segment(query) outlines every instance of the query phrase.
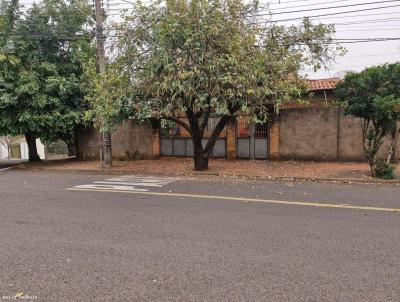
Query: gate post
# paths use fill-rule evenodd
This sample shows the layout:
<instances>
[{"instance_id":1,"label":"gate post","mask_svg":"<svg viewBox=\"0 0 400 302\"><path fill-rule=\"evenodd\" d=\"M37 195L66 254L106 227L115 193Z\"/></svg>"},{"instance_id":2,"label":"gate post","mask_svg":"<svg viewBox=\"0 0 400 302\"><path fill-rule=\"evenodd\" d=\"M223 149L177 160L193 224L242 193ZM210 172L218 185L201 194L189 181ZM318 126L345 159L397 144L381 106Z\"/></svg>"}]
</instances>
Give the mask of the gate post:
<instances>
[{"instance_id":1,"label":"gate post","mask_svg":"<svg viewBox=\"0 0 400 302\"><path fill-rule=\"evenodd\" d=\"M277 119L272 122L271 122L269 130L269 158L272 159L279 159L279 120Z\"/></svg>"},{"instance_id":2,"label":"gate post","mask_svg":"<svg viewBox=\"0 0 400 302\"><path fill-rule=\"evenodd\" d=\"M150 118L150 123L152 130L152 155L153 159L159 159L161 156L161 120L152 118L151 120Z\"/></svg>"},{"instance_id":3,"label":"gate post","mask_svg":"<svg viewBox=\"0 0 400 302\"><path fill-rule=\"evenodd\" d=\"M252 121L249 126L250 143L249 150L249 158L250 160L254 160L255 158L255 125Z\"/></svg>"},{"instance_id":4,"label":"gate post","mask_svg":"<svg viewBox=\"0 0 400 302\"><path fill-rule=\"evenodd\" d=\"M236 130L236 117L235 119L228 122L226 126L226 156L227 160L235 160L237 155L236 144L237 135Z\"/></svg>"}]
</instances>

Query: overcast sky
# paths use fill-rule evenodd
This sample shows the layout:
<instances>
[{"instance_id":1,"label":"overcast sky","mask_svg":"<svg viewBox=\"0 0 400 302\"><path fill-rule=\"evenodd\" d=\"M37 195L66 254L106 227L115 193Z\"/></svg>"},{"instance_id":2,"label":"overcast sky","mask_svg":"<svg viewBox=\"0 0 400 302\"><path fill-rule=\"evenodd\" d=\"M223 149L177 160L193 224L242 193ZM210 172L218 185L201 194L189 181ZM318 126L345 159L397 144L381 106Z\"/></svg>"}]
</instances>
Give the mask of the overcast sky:
<instances>
[{"instance_id":1,"label":"overcast sky","mask_svg":"<svg viewBox=\"0 0 400 302\"><path fill-rule=\"evenodd\" d=\"M336 24L336 39L360 39L383 38L400 38L400 0L395 1L381 0L333 0L329 1L319 0L274 0L270 1L260 0L262 6L269 4L271 16L269 18L274 21L311 16L326 15L312 18L315 23ZM342 44L347 48L347 55L337 58L337 62L332 64L328 70L322 70L315 73L311 71L306 71L309 78L323 78L335 76L337 72L348 70L360 71L366 67L379 64L396 62L400 61L400 40L384 41ZM129 7L128 0L102 0L114 20L118 19L119 10ZM299 20L281 21L277 24L297 24ZM22 3L29 5L32 0L22 0ZM268 13L267 9L261 13Z\"/></svg>"}]
</instances>

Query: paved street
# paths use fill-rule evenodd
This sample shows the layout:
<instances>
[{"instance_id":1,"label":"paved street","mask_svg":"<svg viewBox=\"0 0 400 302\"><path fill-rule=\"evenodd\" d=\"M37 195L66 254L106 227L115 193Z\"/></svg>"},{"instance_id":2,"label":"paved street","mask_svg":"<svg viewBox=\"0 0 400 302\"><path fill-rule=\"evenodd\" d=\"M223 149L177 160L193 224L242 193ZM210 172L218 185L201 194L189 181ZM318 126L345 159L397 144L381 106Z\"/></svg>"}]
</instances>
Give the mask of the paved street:
<instances>
[{"instance_id":1,"label":"paved street","mask_svg":"<svg viewBox=\"0 0 400 302\"><path fill-rule=\"evenodd\" d=\"M126 175L98 175L86 173L67 173L11 169L0 172L0 299L9 300L19 293L33 301L294 301L400 301L400 186L251 181L219 179L182 179L171 177Z\"/></svg>"}]
</instances>

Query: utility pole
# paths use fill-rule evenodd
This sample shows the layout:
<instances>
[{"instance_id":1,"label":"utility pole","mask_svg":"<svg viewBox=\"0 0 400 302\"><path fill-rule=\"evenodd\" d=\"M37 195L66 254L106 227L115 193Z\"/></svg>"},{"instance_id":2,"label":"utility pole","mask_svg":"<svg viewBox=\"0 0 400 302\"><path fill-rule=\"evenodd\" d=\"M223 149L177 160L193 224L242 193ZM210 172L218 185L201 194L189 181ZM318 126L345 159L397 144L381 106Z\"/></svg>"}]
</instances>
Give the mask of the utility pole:
<instances>
[{"instance_id":1,"label":"utility pole","mask_svg":"<svg viewBox=\"0 0 400 302\"><path fill-rule=\"evenodd\" d=\"M104 45L105 38L103 34L103 22L102 5L101 0L94 0L95 4L96 33L97 48L98 58L98 63L99 71L102 77L106 76L105 46ZM111 132L107 131L103 133L103 153L101 157L102 163L102 167L107 168L112 166L112 161L111 138Z\"/></svg>"}]
</instances>

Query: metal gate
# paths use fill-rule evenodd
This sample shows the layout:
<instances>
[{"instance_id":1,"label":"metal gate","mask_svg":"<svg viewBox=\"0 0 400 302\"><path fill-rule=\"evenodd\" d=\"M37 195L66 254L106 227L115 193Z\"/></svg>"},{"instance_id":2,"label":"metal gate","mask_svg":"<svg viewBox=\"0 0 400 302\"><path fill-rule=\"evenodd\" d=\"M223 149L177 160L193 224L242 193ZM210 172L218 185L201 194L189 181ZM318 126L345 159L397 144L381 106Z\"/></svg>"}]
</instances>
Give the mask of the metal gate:
<instances>
[{"instance_id":1,"label":"metal gate","mask_svg":"<svg viewBox=\"0 0 400 302\"><path fill-rule=\"evenodd\" d=\"M161 155L164 156L189 157L193 156L193 143L189 133L179 125L172 124L161 126ZM226 138L226 129L221 133L221 137L217 139L212 153L209 157L218 158L226 158L226 151L227 147ZM208 138L212 132L215 128L216 124L218 123L219 117L215 116L211 116L208 121L205 133L205 137L202 141L203 148L205 147L208 141ZM181 119L187 122L186 117Z\"/></svg>"},{"instance_id":2,"label":"metal gate","mask_svg":"<svg viewBox=\"0 0 400 302\"><path fill-rule=\"evenodd\" d=\"M167 156L186 157L193 156L193 143L191 138L174 137L172 138L161 138L161 156ZM218 158L226 158L226 138L219 138L216 142L212 153L209 157ZM203 149L208 141L208 139L202 139Z\"/></svg>"},{"instance_id":3,"label":"metal gate","mask_svg":"<svg viewBox=\"0 0 400 302\"><path fill-rule=\"evenodd\" d=\"M268 159L268 132L269 132L267 123L261 124L251 124L244 120L238 120L237 127L237 157L241 159Z\"/></svg>"}]
</instances>

